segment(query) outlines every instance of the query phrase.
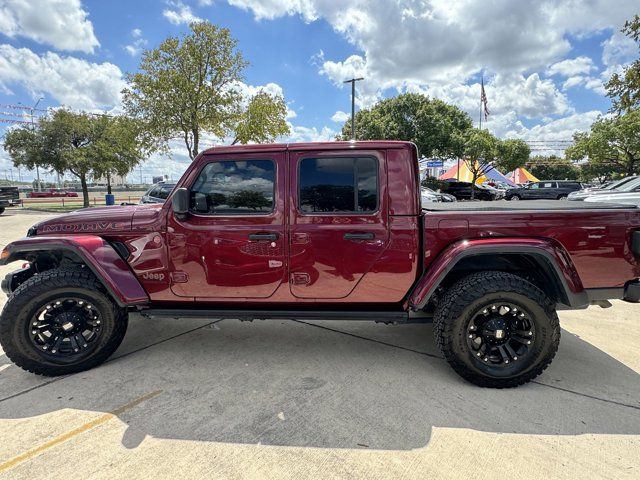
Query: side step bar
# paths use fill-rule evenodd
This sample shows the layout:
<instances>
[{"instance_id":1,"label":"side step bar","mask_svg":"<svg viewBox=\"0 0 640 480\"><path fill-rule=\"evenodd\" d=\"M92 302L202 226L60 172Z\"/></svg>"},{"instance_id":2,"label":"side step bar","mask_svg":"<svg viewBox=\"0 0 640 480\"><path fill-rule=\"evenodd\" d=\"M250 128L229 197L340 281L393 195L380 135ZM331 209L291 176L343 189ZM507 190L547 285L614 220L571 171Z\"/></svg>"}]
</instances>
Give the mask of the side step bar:
<instances>
[{"instance_id":1,"label":"side step bar","mask_svg":"<svg viewBox=\"0 0 640 480\"><path fill-rule=\"evenodd\" d=\"M295 310L235 310L173 309L152 308L138 310L141 315L148 318L172 318L177 319L186 317L191 318L208 318L237 319L244 321L275 319L282 319L331 320L365 320L386 323L408 323L430 321L430 317L414 315L410 316L407 312L399 311L317 311Z\"/></svg>"}]
</instances>

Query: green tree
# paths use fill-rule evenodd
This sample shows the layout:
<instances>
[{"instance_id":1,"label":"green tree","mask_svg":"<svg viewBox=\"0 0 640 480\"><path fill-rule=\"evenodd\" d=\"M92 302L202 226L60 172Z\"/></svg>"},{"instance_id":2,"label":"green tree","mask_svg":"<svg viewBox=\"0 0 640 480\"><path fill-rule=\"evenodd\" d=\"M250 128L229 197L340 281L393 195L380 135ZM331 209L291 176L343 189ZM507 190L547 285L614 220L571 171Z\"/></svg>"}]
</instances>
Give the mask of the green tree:
<instances>
[{"instance_id":1,"label":"green tree","mask_svg":"<svg viewBox=\"0 0 640 480\"><path fill-rule=\"evenodd\" d=\"M632 64L624 68L623 72L619 73L615 72L605 86L608 95L611 99L613 104L612 111L620 113L627 111L634 108L640 108L640 58L635 60ZM621 31L634 41L640 46L640 15L635 15L632 19L628 20Z\"/></svg>"},{"instance_id":2,"label":"green tree","mask_svg":"<svg viewBox=\"0 0 640 480\"><path fill-rule=\"evenodd\" d=\"M170 139L181 135L192 161L200 151L200 141L203 131L220 138L232 135L240 141L252 141L269 140L279 135L288 133L288 128L282 128L287 109L281 110L281 100L259 94L249 102L249 108L243 111L243 98L239 86L243 71L247 64L237 49L237 42L226 28L220 28L208 22L195 22L190 24L190 33L179 38L171 37L164 40L157 49L144 51L138 73L126 75L130 87L123 90L123 102L128 115L144 120L147 131L165 147ZM276 116L264 114L265 111ZM234 135L236 129L241 130Z\"/></svg>"},{"instance_id":3,"label":"green tree","mask_svg":"<svg viewBox=\"0 0 640 480\"><path fill-rule=\"evenodd\" d=\"M613 174L633 175L640 172L640 109L633 109L619 116L610 118L601 117L592 124L590 132L582 132L574 134L574 144L566 150L565 154L568 159L575 161L587 159L593 168L608 169Z\"/></svg>"},{"instance_id":4,"label":"green tree","mask_svg":"<svg viewBox=\"0 0 640 480\"><path fill-rule=\"evenodd\" d=\"M82 188L84 207L89 207L88 180L93 175L99 175L107 171L115 171L125 174L153 148L142 139L141 128L134 128L131 120L69 111L61 109L48 116L42 117L34 127L29 126L8 131L5 137L4 147L11 157L15 166L38 167L54 170L59 173L69 172L79 179Z\"/></svg>"},{"instance_id":5,"label":"green tree","mask_svg":"<svg viewBox=\"0 0 640 480\"><path fill-rule=\"evenodd\" d=\"M375 139L412 141L417 145L420 155L429 157L434 156L452 157L461 155L463 150L462 134L473 126L469 116L463 111L438 99L432 99L424 95L413 93L407 93L391 98L382 100L369 109L358 111L355 116L356 130L356 138L364 140L375 140ZM351 138L351 123L349 119L344 125L338 139L347 140Z\"/></svg>"},{"instance_id":6,"label":"green tree","mask_svg":"<svg viewBox=\"0 0 640 480\"><path fill-rule=\"evenodd\" d=\"M580 169L567 159L559 157L555 155L549 156L534 156L526 163L528 170L536 177L540 179L575 180L580 179Z\"/></svg>"},{"instance_id":7,"label":"green tree","mask_svg":"<svg viewBox=\"0 0 640 480\"><path fill-rule=\"evenodd\" d=\"M482 177L487 171L493 167L498 155L500 141L489 132L490 131L473 128L466 131L463 136L463 159L472 174L471 199L473 200L475 196L475 184L478 178Z\"/></svg>"},{"instance_id":8,"label":"green tree","mask_svg":"<svg viewBox=\"0 0 640 480\"><path fill-rule=\"evenodd\" d=\"M528 144L524 141L520 139L508 139L498 142L497 151L498 156L494 166L504 172L509 172L523 166L529 158L531 150Z\"/></svg>"},{"instance_id":9,"label":"green tree","mask_svg":"<svg viewBox=\"0 0 640 480\"><path fill-rule=\"evenodd\" d=\"M229 205L234 208L248 208L253 210L257 210L272 206L272 201L268 199L263 192L248 190L241 190L229 196L227 200Z\"/></svg>"},{"instance_id":10,"label":"green tree","mask_svg":"<svg viewBox=\"0 0 640 480\"><path fill-rule=\"evenodd\" d=\"M245 109L240 115L234 128L235 132L235 137L232 144L240 143L245 144L252 141L259 143L264 143L273 142L277 136L290 134L290 129L286 121L287 106L284 100L281 96L271 95L264 91L260 91L250 99Z\"/></svg>"}]
</instances>

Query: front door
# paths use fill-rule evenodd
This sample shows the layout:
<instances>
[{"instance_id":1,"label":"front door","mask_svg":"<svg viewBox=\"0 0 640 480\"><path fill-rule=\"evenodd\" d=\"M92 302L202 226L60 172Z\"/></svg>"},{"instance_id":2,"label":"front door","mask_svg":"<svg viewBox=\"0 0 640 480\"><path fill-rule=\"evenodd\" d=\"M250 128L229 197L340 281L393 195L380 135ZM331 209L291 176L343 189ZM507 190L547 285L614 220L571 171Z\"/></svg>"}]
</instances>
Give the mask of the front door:
<instances>
[{"instance_id":1,"label":"front door","mask_svg":"<svg viewBox=\"0 0 640 480\"><path fill-rule=\"evenodd\" d=\"M347 297L371 268L386 248L389 240L388 210L386 193L385 156L381 152L351 151L346 150L330 152L303 151L290 153L289 181L291 186L290 203L290 283L291 293L298 298L335 299Z\"/></svg>"},{"instance_id":2,"label":"front door","mask_svg":"<svg viewBox=\"0 0 640 480\"><path fill-rule=\"evenodd\" d=\"M178 220L171 214L168 224L169 256L173 263L171 270L172 290L178 296L218 299L231 298L266 298L272 295L281 283L287 280L285 258L287 241L284 218L285 200L283 190L286 178L286 151L257 154L210 155L190 187L190 212L186 220Z\"/></svg>"}]
</instances>

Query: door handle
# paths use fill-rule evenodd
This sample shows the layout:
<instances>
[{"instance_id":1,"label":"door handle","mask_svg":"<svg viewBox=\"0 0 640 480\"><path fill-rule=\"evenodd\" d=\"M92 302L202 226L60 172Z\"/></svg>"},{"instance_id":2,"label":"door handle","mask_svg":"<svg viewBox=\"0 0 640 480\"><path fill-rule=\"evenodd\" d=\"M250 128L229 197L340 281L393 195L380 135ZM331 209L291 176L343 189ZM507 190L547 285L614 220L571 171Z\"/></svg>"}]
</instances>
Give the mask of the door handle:
<instances>
[{"instance_id":1,"label":"door handle","mask_svg":"<svg viewBox=\"0 0 640 480\"><path fill-rule=\"evenodd\" d=\"M274 232L272 233L257 233L249 234L248 236L249 240L256 241L275 241L279 238L279 234Z\"/></svg>"},{"instance_id":2,"label":"door handle","mask_svg":"<svg viewBox=\"0 0 640 480\"><path fill-rule=\"evenodd\" d=\"M346 240L372 240L375 238L375 234L371 232L364 232L360 233L345 233L343 237Z\"/></svg>"}]
</instances>

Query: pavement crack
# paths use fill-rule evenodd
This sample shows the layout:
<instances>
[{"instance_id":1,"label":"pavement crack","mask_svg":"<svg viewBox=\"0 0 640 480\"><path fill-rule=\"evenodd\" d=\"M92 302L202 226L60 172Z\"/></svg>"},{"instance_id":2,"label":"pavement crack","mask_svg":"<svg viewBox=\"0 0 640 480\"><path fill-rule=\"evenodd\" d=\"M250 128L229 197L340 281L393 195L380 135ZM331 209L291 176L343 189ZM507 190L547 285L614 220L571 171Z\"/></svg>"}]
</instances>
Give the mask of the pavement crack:
<instances>
[{"instance_id":1,"label":"pavement crack","mask_svg":"<svg viewBox=\"0 0 640 480\"><path fill-rule=\"evenodd\" d=\"M109 358L104 364L110 363L112 362L139 352L179 337L210 326L223 320L224 319L216 319L216 320L180 333L141 347L114 357ZM73 374L57 377L36 386L34 386L16 393L0 399L0 403L4 402L28 393L56 382L85 372L79 372Z\"/></svg>"},{"instance_id":2,"label":"pavement crack","mask_svg":"<svg viewBox=\"0 0 640 480\"><path fill-rule=\"evenodd\" d=\"M367 341L403 350L422 355L432 358L445 359L442 356L425 352L418 350L393 344L379 340L343 331L321 325L310 323L300 320L294 320L292 321L299 323L345 335Z\"/></svg>"},{"instance_id":3,"label":"pavement crack","mask_svg":"<svg viewBox=\"0 0 640 480\"><path fill-rule=\"evenodd\" d=\"M607 399L593 395L588 394L565 388L561 387L540 382L536 380L532 380L531 383L554 389L568 393L591 399L613 404L624 407L640 410L640 406L633 405L620 402L613 400Z\"/></svg>"},{"instance_id":4,"label":"pavement crack","mask_svg":"<svg viewBox=\"0 0 640 480\"><path fill-rule=\"evenodd\" d=\"M443 359L444 361L444 357L413 349L374 339L328 327L307 322L300 320L293 320L295 322L352 337L371 342L411 352L432 358ZM569 389L544 383L533 379L531 382L541 386L558 390L567 393L623 407L640 410L640 406L633 405L592 395Z\"/></svg>"}]
</instances>

